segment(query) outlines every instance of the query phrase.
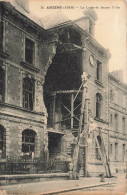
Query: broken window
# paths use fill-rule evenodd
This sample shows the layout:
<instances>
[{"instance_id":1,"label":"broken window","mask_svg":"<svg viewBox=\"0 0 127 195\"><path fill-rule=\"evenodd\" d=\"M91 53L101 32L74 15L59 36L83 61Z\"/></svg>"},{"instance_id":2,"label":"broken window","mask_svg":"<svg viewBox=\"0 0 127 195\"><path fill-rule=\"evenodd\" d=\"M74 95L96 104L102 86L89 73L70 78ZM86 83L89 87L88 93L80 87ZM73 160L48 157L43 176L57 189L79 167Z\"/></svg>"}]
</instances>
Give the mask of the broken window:
<instances>
[{"instance_id":1,"label":"broken window","mask_svg":"<svg viewBox=\"0 0 127 195\"><path fill-rule=\"evenodd\" d=\"M96 96L96 117L100 119L101 117L102 101L102 97L101 94L97 93Z\"/></svg>"},{"instance_id":2,"label":"broken window","mask_svg":"<svg viewBox=\"0 0 127 195\"><path fill-rule=\"evenodd\" d=\"M1 101L4 102L5 96L5 75L4 71L0 66L0 103Z\"/></svg>"},{"instance_id":3,"label":"broken window","mask_svg":"<svg viewBox=\"0 0 127 195\"><path fill-rule=\"evenodd\" d=\"M70 43L81 46L82 45L81 40L81 36L79 32L78 32L74 29L68 29L70 28L66 29L61 33L60 32L59 39L62 43Z\"/></svg>"},{"instance_id":4,"label":"broken window","mask_svg":"<svg viewBox=\"0 0 127 195\"><path fill-rule=\"evenodd\" d=\"M3 49L3 22L0 22L0 51L4 50Z\"/></svg>"},{"instance_id":5,"label":"broken window","mask_svg":"<svg viewBox=\"0 0 127 195\"><path fill-rule=\"evenodd\" d=\"M101 82L102 82L102 63L97 60L97 80Z\"/></svg>"},{"instance_id":6,"label":"broken window","mask_svg":"<svg viewBox=\"0 0 127 195\"><path fill-rule=\"evenodd\" d=\"M27 38L25 40L25 61L31 64L34 64L34 59L35 47L35 43L31 40Z\"/></svg>"},{"instance_id":7,"label":"broken window","mask_svg":"<svg viewBox=\"0 0 127 195\"><path fill-rule=\"evenodd\" d=\"M33 110L34 95L34 80L29 78L24 78L23 81L23 107L29 109L29 110Z\"/></svg>"},{"instance_id":8,"label":"broken window","mask_svg":"<svg viewBox=\"0 0 127 195\"><path fill-rule=\"evenodd\" d=\"M35 137L36 133L32 130L27 129L23 131L22 134L22 151L23 157L24 155L29 158L33 158L34 157L35 147Z\"/></svg>"}]
</instances>

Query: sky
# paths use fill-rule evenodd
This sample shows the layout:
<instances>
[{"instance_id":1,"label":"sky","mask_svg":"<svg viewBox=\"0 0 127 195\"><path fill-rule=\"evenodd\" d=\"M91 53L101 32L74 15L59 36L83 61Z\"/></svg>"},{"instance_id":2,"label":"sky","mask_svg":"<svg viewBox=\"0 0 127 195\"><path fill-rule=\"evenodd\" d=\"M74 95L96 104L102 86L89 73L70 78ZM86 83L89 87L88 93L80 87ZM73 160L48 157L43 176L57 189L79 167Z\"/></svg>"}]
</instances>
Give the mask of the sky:
<instances>
[{"instance_id":1,"label":"sky","mask_svg":"<svg viewBox=\"0 0 127 195\"><path fill-rule=\"evenodd\" d=\"M51 14L51 15L55 12L59 10L57 9L49 9L46 7L53 6L62 6L62 12L66 14L69 19L76 19L82 16L83 16L83 11L90 9L92 9L96 11L98 18L96 22L95 29L95 38L104 48L109 49L109 50L111 54L111 58L109 61L109 71L112 71L122 69L124 74L124 81L127 82L127 62L126 49L127 45L126 38L126 1L122 0L102 0L104 1L98 0L45 0L29 0L30 6L30 11L35 14L41 18L45 17L47 15ZM70 9L73 5L73 10L72 8Z\"/></svg>"}]
</instances>

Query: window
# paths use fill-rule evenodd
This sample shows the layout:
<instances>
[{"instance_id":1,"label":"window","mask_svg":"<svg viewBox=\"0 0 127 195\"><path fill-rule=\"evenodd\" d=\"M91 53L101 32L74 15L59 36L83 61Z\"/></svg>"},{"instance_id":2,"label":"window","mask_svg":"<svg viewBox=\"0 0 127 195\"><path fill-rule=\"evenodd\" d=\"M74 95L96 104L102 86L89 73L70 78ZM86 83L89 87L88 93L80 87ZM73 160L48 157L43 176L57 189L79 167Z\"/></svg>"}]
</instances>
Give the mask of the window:
<instances>
[{"instance_id":1,"label":"window","mask_svg":"<svg viewBox=\"0 0 127 195\"><path fill-rule=\"evenodd\" d=\"M123 107L126 108L126 95L123 95Z\"/></svg>"},{"instance_id":2,"label":"window","mask_svg":"<svg viewBox=\"0 0 127 195\"><path fill-rule=\"evenodd\" d=\"M36 133L32 130L27 129L23 131L22 134L22 151L24 157L24 155L29 158L30 158L34 157L35 147L35 137Z\"/></svg>"},{"instance_id":3,"label":"window","mask_svg":"<svg viewBox=\"0 0 127 195\"><path fill-rule=\"evenodd\" d=\"M115 160L119 159L118 158L118 143L115 143Z\"/></svg>"},{"instance_id":4,"label":"window","mask_svg":"<svg viewBox=\"0 0 127 195\"><path fill-rule=\"evenodd\" d=\"M24 78L23 81L23 107L29 109L29 110L33 110L34 95L34 80L29 78Z\"/></svg>"},{"instance_id":5,"label":"window","mask_svg":"<svg viewBox=\"0 0 127 195\"><path fill-rule=\"evenodd\" d=\"M0 125L0 153L1 153L0 157L3 157L1 158L5 157L6 153L5 155L5 149L6 145L5 141L6 143L5 136L5 131L4 127Z\"/></svg>"},{"instance_id":6,"label":"window","mask_svg":"<svg viewBox=\"0 0 127 195\"><path fill-rule=\"evenodd\" d=\"M100 136L97 136L98 143L100 147L98 149L97 143L96 146L96 158L97 160L101 160L101 158L99 150L102 150L102 141Z\"/></svg>"},{"instance_id":7,"label":"window","mask_svg":"<svg viewBox=\"0 0 127 195\"><path fill-rule=\"evenodd\" d=\"M110 115L110 126L114 125L113 124L113 118L111 113Z\"/></svg>"},{"instance_id":8,"label":"window","mask_svg":"<svg viewBox=\"0 0 127 195\"><path fill-rule=\"evenodd\" d=\"M25 40L25 61L31 64L34 64L34 60L35 48L35 43L31 40L27 38Z\"/></svg>"},{"instance_id":9,"label":"window","mask_svg":"<svg viewBox=\"0 0 127 195\"><path fill-rule=\"evenodd\" d=\"M102 98L101 94L97 93L96 96L96 117L100 119L101 117L101 111L102 107L101 109L102 105Z\"/></svg>"},{"instance_id":10,"label":"window","mask_svg":"<svg viewBox=\"0 0 127 195\"><path fill-rule=\"evenodd\" d=\"M124 161L125 155L125 144L123 144L122 147L122 161Z\"/></svg>"},{"instance_id":11,"label":"window","mask_svg":"<svg viewBox=\"0 0 127 195\"><path fill-rule=\"evenodd\" d=\"M4 134L3 130L0 128L0 150L3 151L3 146Z\"/></svg>"},{"instance_id":12,"label":"window","mask_svg":"<svg viewBox=\"0 0 127 195\"><path fill-rule=\"evenodd\" d=\"M123 116L122 121L122 125L123 133L125 133L125 118Z\"/></svg>"},{"instance_id":13,"label":"window","mask_svg":"<svg viewBox=\"0 0 127 195\"><path fill-rule=\"evenodd\" d=\"M118 104L118 95L119 95L117 90L115 90L115 103Z\"/></svg>"},{"instance_id":14,"label":"window","mask_svg":"<svg viewBox=\"0 0 127 195\"><path fill-rule=\"evenodd\" d=\"M3 22L0 22L0 51L4 50L3 49Z\"/></svg>"},{"instance_id":15,"label":"window","mask_svg":"<svg viewBox=\"0 0 127 195\"><path fill-rule=\"evenodd\" d=\"M2 101L3 103L5 96L5 75L4 71L0 66L0 103Z\"/></svg>"},{"instance_id":16,"label":"window","mask_svg":"<svg viewBox=\"0 0 127 195\"><path fill-rule=\"evenodd\" d=\"M113 91L114 90L110 89L110 100L113 101L114 96Z\"/></svg>"},{"instance_id":17,"label":"window","mask_svg":"<svg viewBox=\"0 0 127 195\"><path fill-rule=\"evenodd\" d=\"M97 80L101 82L102 82L102 63L97 60Z\"/></svg>"},{"instance_id":18,"label":"window","mask_svg":"<svg viewBox=\"0 0 127 195\"><path fill-rule=\"evenodd\" d=\"M115 131L118 131L118 116L119 115L115 114L114 119L115 119L114 123L115 127Z\"/></svg>"},{"instance_id":19,"label":"window","mask_svg":"<svg viewBox=\"0 0 127 195\"><path fill-rule=\"evenodd\" d=\"M113 146L111 142L110 147L110 155L112 155L113 151Z\"/></svg>"}]
</instances>

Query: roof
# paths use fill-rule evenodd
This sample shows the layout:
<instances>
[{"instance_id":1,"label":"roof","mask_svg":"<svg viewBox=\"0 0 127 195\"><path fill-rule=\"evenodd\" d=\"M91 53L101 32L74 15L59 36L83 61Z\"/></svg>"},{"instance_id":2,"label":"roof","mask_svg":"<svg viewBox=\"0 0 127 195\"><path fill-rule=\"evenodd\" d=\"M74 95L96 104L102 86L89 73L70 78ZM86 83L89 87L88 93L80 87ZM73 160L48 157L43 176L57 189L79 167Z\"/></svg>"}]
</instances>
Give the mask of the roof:
<instances>
[{"instance_id":1,"label":"roof","mask_svg":"<svg viewBox=\"0 0 127 195\"><path fill-rule=\"evenodd\" d=\"M112 72L109 73L109 78L118 83L122 86L127 90L127 83L124 82L120 80L115 76L112 74Z\"/></svg>"},{"instance_id":2,"label":"roof","mask_svg":"<svg viewBox=\"0 0 127 195\"><path fill-rule=\"evenodd\" d=\"M44 28L44 27L39 17L29 11L29 9L25 9L22 5L17 2L19 1L11 0L5 0L5 2L9 2L15 9L16 10L22 14L24 16L25 16L32 21L41 27Z\"/></svg>"},{"instance_id":3,"label":"roof","mask_svg":"<svg viewBox=\"0 0 127 195\"><path fill-rule=\"evenodd\" d=\"M53 14L51 14L40 19L45 29L49 29L60 25L71 21L62 11L57 11L57 12L52 15Z\"/></svg>"}]
</instances>

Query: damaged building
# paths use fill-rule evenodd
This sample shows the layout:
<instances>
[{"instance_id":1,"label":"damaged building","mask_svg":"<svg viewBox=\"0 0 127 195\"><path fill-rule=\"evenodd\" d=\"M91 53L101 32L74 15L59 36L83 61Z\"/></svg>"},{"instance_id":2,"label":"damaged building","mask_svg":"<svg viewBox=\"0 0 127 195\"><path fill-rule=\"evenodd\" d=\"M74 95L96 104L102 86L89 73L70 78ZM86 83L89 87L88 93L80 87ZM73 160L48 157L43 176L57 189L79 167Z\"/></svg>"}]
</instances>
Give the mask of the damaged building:
<instances>
[{"instance_id":1,"label":"damaged building","mask_svg":"<svg viewBox=\"0 0 127 195\"><path fill-rule=\"evenodd\" d=\"M109 88L108 65L110 53L94 39L94 29L97 16L94 11L88 11L84 12L84 17L74 21L70 21L61 13L48 18L44 20L39 19L30 14L27 3L23 4L22 1L14 1L13 4L6 2L0 2L0 85L0 142L1 158L5 160L8 158L15 158L39 159L51 166L55 170L68 171L67 164L72 161L74 143L76 142L79 130L81 113L81 106L83 101L88 100L88 108L85 108L84 117L88 114L87 123L84 118L83 128L89 127L87 146L87 170L89 174L98 174L105 171L105 169L99 147L103 148L104 155L108 162L110 157L109 150ZM89 95L83 99L82 95L83 89L82 76L85 71L87 78L87 86Z\"/></svg>"}]
</instances>

